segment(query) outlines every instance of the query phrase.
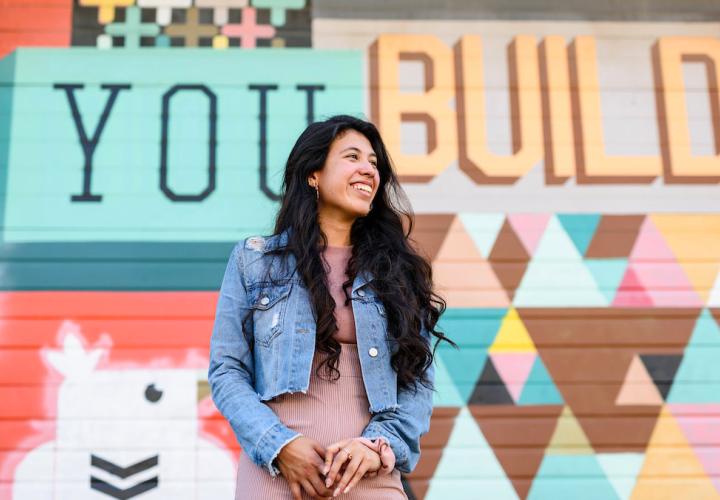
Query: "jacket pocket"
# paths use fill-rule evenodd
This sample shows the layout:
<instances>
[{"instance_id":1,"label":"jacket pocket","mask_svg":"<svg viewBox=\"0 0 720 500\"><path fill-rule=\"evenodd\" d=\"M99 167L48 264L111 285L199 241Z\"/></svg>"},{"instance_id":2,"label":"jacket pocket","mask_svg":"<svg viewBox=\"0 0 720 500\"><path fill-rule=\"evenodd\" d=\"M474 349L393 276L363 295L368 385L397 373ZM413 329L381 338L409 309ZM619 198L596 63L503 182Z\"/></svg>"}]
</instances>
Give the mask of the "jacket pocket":
<instances>
[{"instance_id":1,"label":"jacket pocket","mask_svg":"<svg viewBox=\"0 0 720 500\"><path fill-rule=\"evenodd\" d=\"M285 318L291 290L293 283L289 282L281 285L269 285L265 287L256 289L253 293L250 307L253 309L254 333L256 342L265 347L269 347L273 341L284 329Z\"/></svg>"}]
</instances>

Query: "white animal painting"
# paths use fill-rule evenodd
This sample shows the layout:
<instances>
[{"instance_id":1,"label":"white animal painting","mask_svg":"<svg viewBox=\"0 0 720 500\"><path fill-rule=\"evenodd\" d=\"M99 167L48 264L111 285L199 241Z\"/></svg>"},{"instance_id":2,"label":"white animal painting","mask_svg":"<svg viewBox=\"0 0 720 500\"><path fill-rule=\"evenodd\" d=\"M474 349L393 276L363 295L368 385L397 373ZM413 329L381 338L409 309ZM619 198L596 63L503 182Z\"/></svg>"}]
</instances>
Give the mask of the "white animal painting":
<instances>
[{"instance_id":1,"label":"white animal painting","mask_svg":"<svg viewBox=\"0 0 720 500\"><path fill-rule=\"evenodd\" d=\"M66 321L59 331L63 350L45 349L42 353L44 360L64 377L58 391L55 440L34 448L24 457L15 470L12 497L17 500L81 499L191 499L232 498L234 494L235 464L229 452L201 437L198 431L197 387L204 370L194 369L145 367L138 361L137 366L108 369L98 367L99 362L110 352L108 347L87 348L77 325Z\"/></svg>"}]
</instances>

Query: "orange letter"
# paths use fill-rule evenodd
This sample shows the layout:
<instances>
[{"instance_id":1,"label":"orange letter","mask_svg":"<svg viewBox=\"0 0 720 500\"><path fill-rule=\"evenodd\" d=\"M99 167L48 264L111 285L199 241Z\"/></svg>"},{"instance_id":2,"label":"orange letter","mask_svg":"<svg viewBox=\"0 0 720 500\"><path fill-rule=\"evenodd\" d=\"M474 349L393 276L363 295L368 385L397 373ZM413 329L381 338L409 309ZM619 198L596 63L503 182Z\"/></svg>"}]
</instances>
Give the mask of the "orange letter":
<instances>
[{"instance_id":1,"label":"orange letter","mask_svg":"<svg viewBox=\"0 0 720 500\"><path fill-rule=\"evenodd\" d=\"M513 156L499 156L489 151L487 141L485 103L481 41L479 36L467 35L461 38L455 48L458 73L458 115L460 146L459 165L476 183L512 183L524 175L542 160L542 116L536 44L532 36L516 36L509 48L509 84L511 92L511 113L513 148Z\"/></svg>"},{"instance_id":2,"label":"orange letter","mask_svg":"<svg viewBox=\"0 0 720 500\"><path fill-rule=\"evenodd\" d=\"M661 108L660 114L661 128L664 132L662 144L665 161L666 182L716 183L720 181L720 108L718 89L718 82L720 78L720 41L715 38L689 37L662 37L653 47L656 70L659 66L657 87L659 87ZM682 64L683 60L704 62L706 67L710 105L715 146L715 155L707 156L692 156L685 96L685 89Z\"/></svg>"},{"instance_id":3,"label":"orange letter","mask_svg":"<svg viewBox=\"0 0 720 500\"><path fill-rule=\"evenodd\" d=\"M571 47L571 79L576 87L573 92L574 101L580 118L577 123L578 161L578 170L577 183L617 182L621 183L638 182L649 183L662 173L662 160L655 156L607 156L605 152L602 125L602 113L597 70L597 58L594 38L587 36L577 36Z\"/></svg>"},{"instance_id":4,"label":"orange letter","mask_svg":"<svg viewBox=\"0 0 720 500\"><path fill-rule=\"evenodd\" d=\"M400 179L404 181L427 182L444 170L457 158L457 136L455 114L451 104L454 94L454 77L452 51L441 41L432 35L401 35L389 34L379 36L370 48L371 94L371 117L381 132L395 164ZM401 93L399 87L399 74L400 60L419 59L425 63L425 93ZM403 121L421 121L426 124L428 152L422 155L403 154L401 150L401 125Z\"/></svg>"}]
</instances>

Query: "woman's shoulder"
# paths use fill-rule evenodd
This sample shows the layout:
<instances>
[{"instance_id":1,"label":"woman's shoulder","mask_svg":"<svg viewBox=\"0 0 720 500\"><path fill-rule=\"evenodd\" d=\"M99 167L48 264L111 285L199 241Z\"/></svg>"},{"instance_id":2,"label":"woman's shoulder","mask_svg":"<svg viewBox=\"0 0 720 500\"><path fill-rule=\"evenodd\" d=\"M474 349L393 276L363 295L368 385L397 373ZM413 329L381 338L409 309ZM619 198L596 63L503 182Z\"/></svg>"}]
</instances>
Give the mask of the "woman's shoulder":
<instances>
[{"instance_id":1,"label":"woman's shoulder","mask_svg":"<svg viewBox=\"0 0 720 500\"><path fill-rule=\"evenodd\" d=\"M282 243L283 233L268 236L262 235L255 235L239 240L236 245L236 250L241 261L245 282L251 286L260 283L289 280L293 267L293 263L287 261L293 257L283 258L270 252Z\"/></svg>"}]
</instances>

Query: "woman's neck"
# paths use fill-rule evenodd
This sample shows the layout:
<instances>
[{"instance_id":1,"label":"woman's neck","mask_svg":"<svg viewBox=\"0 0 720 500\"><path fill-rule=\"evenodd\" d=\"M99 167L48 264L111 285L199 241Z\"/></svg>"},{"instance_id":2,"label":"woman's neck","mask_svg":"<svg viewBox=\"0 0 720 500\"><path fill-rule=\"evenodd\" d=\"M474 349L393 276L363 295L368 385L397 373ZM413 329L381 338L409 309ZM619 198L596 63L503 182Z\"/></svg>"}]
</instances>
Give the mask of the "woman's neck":
<instances>
[{"instance_id":1,"label":"woman's neck","mask_svg":"<svg viewBox=\"0 0 720 500\"><path fill-rule=\"evenodd\" d=\"M346 247L351 246L350 232L353 221L338 220L330 217L324 217L321 212L319 219L320 228L326 237L328 246L339 247Z\"/></svg>"}]
</instances>

